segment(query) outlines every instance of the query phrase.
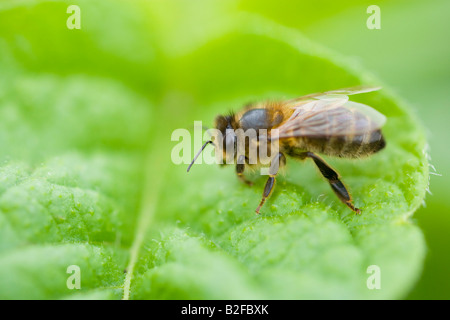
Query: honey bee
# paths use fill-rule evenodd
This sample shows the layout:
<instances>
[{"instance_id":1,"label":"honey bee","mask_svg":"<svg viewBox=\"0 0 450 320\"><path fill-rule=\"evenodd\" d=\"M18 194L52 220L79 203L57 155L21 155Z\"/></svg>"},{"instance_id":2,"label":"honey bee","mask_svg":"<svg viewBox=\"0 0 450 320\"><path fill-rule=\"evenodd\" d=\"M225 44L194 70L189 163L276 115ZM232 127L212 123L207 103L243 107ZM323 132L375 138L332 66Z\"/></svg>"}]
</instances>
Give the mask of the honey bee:
<instances>
[{"instance_id":1,"label":"honey bee","mask_svg":"<svg viewBox=\"0 0 450 320\"><path fill-rule=\"evenodd\" d=\"M265 129L266 135L258 135L254 142L253 147L261 148L260 140L263 136L272 142L277 141L279 150L270 163L269 176L264 188L261 201L255 211L258 215L261 208L274 189L275 179L279 168L286 165L286 155L301 160L312 159L322 175L329 183L333 191L341 201L358 215L362 211L354 206L351 195L341 180L338 172L329 165L318 154L329 156L345 158L359 158L371 155L383 149L386 144L380 128L386 123L386 117L371 107L361 103L350 101L348 96L379 90L379 87L361 86L311 94L291 100L278 102L266 102L247 105L242 111L224 116L220 115L215 118L215 127L224 137L221 144L223 155L226 159L233 158L236 164L236 172L239 179L245 183L253 184L244 177L245 166L253 166L249 161L249 155L251 148L251 143L245 147L244 151L239 153L236 147L236 130L240 129L246 132L252 129L258 131ZM208 144L219 146L212 139L205 143L189 165L188 172L197 158ZM263 147L270 148L270 144Z\"/></svg>"}]
</instances>

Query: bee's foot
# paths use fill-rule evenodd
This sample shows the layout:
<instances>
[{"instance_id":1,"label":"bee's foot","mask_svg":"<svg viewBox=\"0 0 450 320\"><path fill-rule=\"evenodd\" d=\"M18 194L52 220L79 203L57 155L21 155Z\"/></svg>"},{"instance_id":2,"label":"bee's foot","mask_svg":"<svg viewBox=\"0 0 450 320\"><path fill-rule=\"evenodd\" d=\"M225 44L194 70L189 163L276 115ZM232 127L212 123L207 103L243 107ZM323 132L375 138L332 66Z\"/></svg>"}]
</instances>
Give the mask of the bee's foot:
<instances>
[{"instance_id":1,"label":"bee's foot","mask_svg":"<svg viewBox=\"0 0 450 320\"><path fill-rule=\"evenodd\" d=\"M257 215L258 213L258 215L260 214L260 210L265 202L266 197L263 197L260 203L255 211Z\"/></svg>"},{"instance_id":2,"label":"bee's foot","mask_svg":"<svg viewBox=\"0 0 450 320\"><path fill-rule=\"evenodd\" d=\"M361 210L360 209L353 206L353 204L349 203L347 203L347 205L351 210L355 212L356 215L360 215L361 214Z\"/></svg>"},{"instance_id":3,"label":"bee's foot","mask_svg":"<svg viewBox=\"0 0 450 320\"><path fill-rule=\"evenodd\" d=\"M356 215L360 215L361 214L361 210L359 208L353 207L355 206L351 203L353 202L347 201L345 203L351 210L355 212Z\"/></svg>"}]
</instances>

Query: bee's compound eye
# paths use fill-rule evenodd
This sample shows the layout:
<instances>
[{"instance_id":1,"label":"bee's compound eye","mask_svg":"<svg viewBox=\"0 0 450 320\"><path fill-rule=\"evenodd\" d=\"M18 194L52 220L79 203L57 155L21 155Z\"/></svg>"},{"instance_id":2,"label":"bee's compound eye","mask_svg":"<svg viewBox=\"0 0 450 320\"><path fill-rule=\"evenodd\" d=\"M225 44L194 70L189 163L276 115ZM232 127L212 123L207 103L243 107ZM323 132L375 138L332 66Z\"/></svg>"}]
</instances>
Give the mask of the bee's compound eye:
<instances>
[{"instance_id":1,"label":"bee's compound eye","mask_svg":"<svg viewBox=\"0 0 450 320\"><path fill-rule=\"evenodd\" d=\"M236 142L236 136L234 132L230 131L227 130L227 133L225 137L225 146L227 150L230 150L235 147L234 146Z\"/></svg>"},{"instance_id":2,"label":"bee's compound eye","mask_svg":"<svg viewBox=\"0 0 450 320\"><path fill-rule=\"evenodd\" d=\"M224 139L223 146L224 144L224 150L226 154L227 158L231 158L235 156L236 152L237 144L237 137L233 129L227 129L226 132Z\"/></svg>"}]
</instances>

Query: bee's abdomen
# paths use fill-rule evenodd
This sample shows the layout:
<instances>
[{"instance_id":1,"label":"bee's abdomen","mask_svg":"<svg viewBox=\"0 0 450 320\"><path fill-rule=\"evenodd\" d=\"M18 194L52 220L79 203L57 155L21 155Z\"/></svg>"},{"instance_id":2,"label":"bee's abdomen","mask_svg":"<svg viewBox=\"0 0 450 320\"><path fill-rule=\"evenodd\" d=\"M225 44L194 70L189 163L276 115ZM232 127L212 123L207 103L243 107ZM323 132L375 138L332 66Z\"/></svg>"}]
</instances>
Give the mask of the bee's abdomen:
<instances>
[{"instance_id":1,"label":"bee's abdomen","mask_svg":"<svg viewBox=\"0 0 450 320\"><path fill-rule=\"evenodd\" d=\"M331 153L335 152L337 156L341 157L354 158L368 156L379 151L385 147L386 143L380 129L372 132L362 135L350 137L344 137L344 142L341 146L339 143L333 146L334 142L330 141L329 143L331 147Z\"/></svg>"},{"instance_id":2,"label":"bee's abdomen","mask_svg":"<svg viewBox=\"0 0 450 320\"><path fill-rule=\"evenodd\" d=\"M349 158L358 158L370 155L379 151L385 147L386 143L380 129L363 135L349 136L315 137L304 137L298 140L298 149L322 154L331 156Z\"/></svg>"}]
</instances>

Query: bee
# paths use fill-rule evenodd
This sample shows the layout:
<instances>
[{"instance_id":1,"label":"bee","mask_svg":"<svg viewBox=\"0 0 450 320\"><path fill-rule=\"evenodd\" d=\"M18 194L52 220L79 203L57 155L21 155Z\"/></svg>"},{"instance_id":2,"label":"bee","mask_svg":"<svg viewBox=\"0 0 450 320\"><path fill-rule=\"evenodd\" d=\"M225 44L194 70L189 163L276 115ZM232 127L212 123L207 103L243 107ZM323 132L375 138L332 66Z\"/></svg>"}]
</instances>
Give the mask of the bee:
<instances>
[{"instance_id":1,"label":"bee","mask_svg":"<svg viewBox=\"0 0 450 320\"><path fill-rule=\"evenodd\" d=\"M380 128L386 123L386 117L368 105L351 101L348 96L379 90L379 87L360 86L311 94L287 101L258 103L247 105L241 112L217 116L215 120L215 127L223 136L222 142L207 141L194 158L188 168L188 173L197 158L208 144L220 145L225 159L233 159L236 164L236 173L239 179L249 185L253 184L244 177L245 167L254 165L249 162L249 155L252 148L251 142L239 153L236 147L237 134L233 134L240 128L244 133L252 129L257 131L264 130L265 134L258 134L253 142L253 148L261 148L260 139L264 137L269 141L278 143L278 152L271 159L268 179L264 188L261 201L255 211L259 213L266 200L272 194L278 169L286 165L286 155L299 160L311 159L315 164L341 202L342 202L357 214L361 214L361 210L355 207L351 196L347 188L341 180L339 173L328 164L319 154L335 157L355 159L369 156L383 149L386 143ZM265 144L264 148L270 149L270 144Z\"/></svg>"}]
</instances>

